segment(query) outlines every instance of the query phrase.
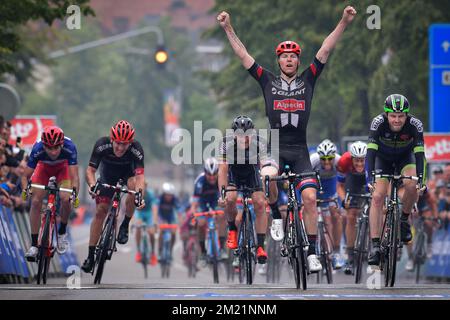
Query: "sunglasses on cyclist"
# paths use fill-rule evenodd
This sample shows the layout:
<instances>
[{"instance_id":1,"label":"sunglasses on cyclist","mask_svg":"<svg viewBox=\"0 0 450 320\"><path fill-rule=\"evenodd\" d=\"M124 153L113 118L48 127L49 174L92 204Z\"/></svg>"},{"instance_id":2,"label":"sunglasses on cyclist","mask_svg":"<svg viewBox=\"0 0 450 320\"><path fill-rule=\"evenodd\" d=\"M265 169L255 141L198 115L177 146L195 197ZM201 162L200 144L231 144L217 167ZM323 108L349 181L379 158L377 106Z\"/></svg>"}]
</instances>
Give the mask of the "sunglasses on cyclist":
<instances>
[{"instance_id":1,"label":"sunglasses on cyclist","mask_svg":"<svg viewBox=\"0 0 450 320\"><path fill-rule=\"evenodd\" d=\"M334 159L336 157L334 156L322 156L324 157L320 157L320 160L326 161L330 161Z\"/></svg>"}]
</instances>

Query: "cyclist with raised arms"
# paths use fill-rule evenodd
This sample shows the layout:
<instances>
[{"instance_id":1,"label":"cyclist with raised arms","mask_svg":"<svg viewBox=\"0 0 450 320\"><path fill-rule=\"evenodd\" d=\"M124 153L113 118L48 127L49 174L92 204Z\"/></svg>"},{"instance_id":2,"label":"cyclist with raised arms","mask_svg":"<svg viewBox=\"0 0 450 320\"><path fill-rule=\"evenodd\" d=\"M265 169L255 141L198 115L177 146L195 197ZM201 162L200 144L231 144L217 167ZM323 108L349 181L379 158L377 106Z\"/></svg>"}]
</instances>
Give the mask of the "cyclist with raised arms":
<instances>
[{"instance_id":1,"label":"cyclist with raised arms","mask_svg":"<svg viewBox=\"0 0 450 320\"><path fill-rule=\"evenodd\" d=\"M367 182L365 168L365 164L367 152L367 144L361 141L357 141L352 143L349 150L342 155L337 164L338 175L337 192L342 202L342 206L346 211L346 227L345 231L346 239L346 247L348 258L344 268L344 273L350 275L353 273L354 247L356 236L356 222L363 205L362 199L351 199L349 203L345 203L346 193L363 194L367 192Z\"/></svg>"},{"instance_id":2,"label":"cyclist with raised arms","mask_svg":"<svg viewBox=\"0 0 450 320\"><path fill-rule=\"evenodd\" d=\"M77 156L77 150L75 145L69 137L65 137L62 129L56 126L47 126L43 131L41 135L41 141L35 143L29 156L27 166L24 173L28 180L31 176L31 182L36 184L47 185L50 177L55 176L59 187L68 188L74 187L78 193L79 187L79 180ZM32 241L30 249L26 252L25 256L28 261L34 262L38 253L38 237L41 219L40 215L42 207L42 202L47 194L46 190L33 188L30 213L31 237ZM70 195L61 191L59 195L61 202L61 221L58 229L57 242L57 250L59 254L62 254L68 249L69 243L66 237L66 230L71 210ZM74 206L78 206L78 198L74 201ZM21 190L27 190L26 185L24 183Z\"/></svg>"},{"instance_id":3,"label":"cyclist with raised arms","mask_svg":"<svg viewBox=\"0 0 450 320\"><path fill-rule=\"evenodd\" d=\"M317 146L317 151L310 156L312 169L319 172L323 190L323 193L318 193L317 198L322 200L337 199L337 171L336 166L341 157L337 152L336 145L328 139L326 139ZM340 269L343 267L344 263L340 253L340 243L342 236L343 221L339 211L339 207L333 202L319 204L329 233L331 235L333 243L333 248L332 263L333 269Z\"/></svg>"},{"instance_id":4,"label":"cyclist with raised arms","mask_svg":"<svg viewBox=\"0 0 450 320\"><path fill-rule=\"evenodd\" d=\"M311 64L299 75L297 74L300 61L301 48L295 41L283 41L276 48L277 59L281 72L281 76L276 76L272 73L258 64L250 54L235 33L231 25L229 13L221 12L217 17L218 22L225 32L232 48L241 61L242 65L259 83L262 89L265 100L265 109L271 128L279 130L279 144L280 168L283 169L285 165L290 165L291 170L296 173L303 173L312 170L306 140L306 130L311 108L314 86L330 54L341 37L345 29L352 21L357 12L352 6L347 6L344 10L342 18L334 30L324 41ZM316 180L311 179L303 181L299 187L305 208L305 222L309 241L308 262L310 271L315 272L321 270L321 264L315 253L315 245L317 234ZM271 234L279 240L283 238L283 229L281 216L276 208L277 202L269 202L274 216L272 227Z\"/></svg>"},{"instance_id":5,"label":"cyclist with raised arms","mask_svg":"<svg viewBox=\"0 0 450 320\"><path fill-rule=\"evenodd\" d=\"M89 187L89 191L96 201L96 214L91 224L88 255L81 268L87 273L91 272L94 265L95 251L96 246L101 235L104 221L107 216L114 191L114 189L104 188L99 184L104 183L115 186L120 179L127 184L128 189L137 191L135 195L128 194L126 198L125 216L123 221L120 226L117 238L118 244L124 244L128 243L129 224L136 207L142 210L145 206L145 202L141 191L145 189L144 164L144 152L140 143L134 139L135 135L135 130L131 124L124 120L119 120L110 130L110 137L106 136L98 139L94 146L86 173L86 181ZM100 166L100 176L97 182L95 175Z\"/></svg>"},{"instance_id":6,"label":"cyclist with raised arms","mask_svg":"<svg viewBox=\"0 0 450 320\"><path fill-rule=\"evenodd\" d=\"M370 127L367 157L367 172L369 179L369 188L373 193L369 216L370 222L370 231L372 242L372 248L368 260L368 264L375 267L380 263L380 236L383 219L383 205L389 189L389 181L382 179L373 180L372 172L379 169L385 174L394 174L394 165L399 173L406 176L418 176L420 181L416 182L412 180L403 180L404 193L402 199L402 212L400 220L400 237L402 242L407 243L412 239L411 229L408 219L414 204L418 198L417 186L423 192L425 188L424 183L425 161L423 131L423 125L421 121L409 113L410 107L408 100L402 94L392 94L387 97L384 104L384 112L373 119Z\"/></svg>"}]
</instances>

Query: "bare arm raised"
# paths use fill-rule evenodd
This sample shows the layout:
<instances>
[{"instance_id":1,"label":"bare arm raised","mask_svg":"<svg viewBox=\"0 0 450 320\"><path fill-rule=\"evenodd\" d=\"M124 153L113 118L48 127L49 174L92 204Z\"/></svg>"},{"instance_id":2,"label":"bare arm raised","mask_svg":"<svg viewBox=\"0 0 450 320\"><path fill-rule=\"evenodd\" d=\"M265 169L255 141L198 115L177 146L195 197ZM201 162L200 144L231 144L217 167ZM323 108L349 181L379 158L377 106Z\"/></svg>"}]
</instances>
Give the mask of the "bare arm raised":
<instances>
[{"instance_id":1,"label":"bare arm raised","mask_svg":"<svg viewBox=\"0 0 450 320\"><path fill-rule=\"evenodd\" d=\"M235 53L241 60L242 65L247 69L248 69L253 65L255 61L253 57L249 55L245 47L235 33L231 25L230 18L229 14L223 10L217 17L217 19L220 25L224 30L231 45Z\"/></svg>"},{"instance_id":2,"label":"bare arm raised","mask_svg":"<svg viewBox=\"0 0 450 320\"><path fill-rule=\"evenodd\" d=\"M345 29L353 20L356 14L356 10L351 6L347 6L344 10L342 18L336 27L333 31L324 41L321 47L317 53L316 58L322 63L326 63L330 54L335 47L337 43L340 39Z\"/></svg>"}]
</instances>

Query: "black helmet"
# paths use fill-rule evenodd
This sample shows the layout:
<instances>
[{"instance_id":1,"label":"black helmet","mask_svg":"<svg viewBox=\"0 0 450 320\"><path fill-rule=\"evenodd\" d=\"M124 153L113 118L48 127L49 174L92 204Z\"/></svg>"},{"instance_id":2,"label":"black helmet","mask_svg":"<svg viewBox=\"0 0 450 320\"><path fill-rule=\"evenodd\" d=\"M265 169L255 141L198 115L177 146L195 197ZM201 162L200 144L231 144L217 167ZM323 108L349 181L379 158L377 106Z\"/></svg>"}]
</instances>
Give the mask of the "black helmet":
<instances>
[{"instance_id":1,"label":"black helmet","mask_svg":"<svg viewBox=\"0 0 450 320\"><path fill-rule=\"evenodd\" d=\"M252 119L247 116L241 115L235 118L232 123L232 129L235 131L239 129L243 130L244 131L255 128L254 127L254 125Z\"/></svg>"},{"instance_id":2,"label":"black helmet","mask_svg":"<svg viewBox=\"0 0 450 320\"><path fill-rule=\"evenodd\" d=\"M385 101L384 107L384 111L387 113L394 112L398 112L407 113L411 110L410 109L409 103L406 97L400 94L392 94L387 97Z\"/></svg>"}]
</instances>

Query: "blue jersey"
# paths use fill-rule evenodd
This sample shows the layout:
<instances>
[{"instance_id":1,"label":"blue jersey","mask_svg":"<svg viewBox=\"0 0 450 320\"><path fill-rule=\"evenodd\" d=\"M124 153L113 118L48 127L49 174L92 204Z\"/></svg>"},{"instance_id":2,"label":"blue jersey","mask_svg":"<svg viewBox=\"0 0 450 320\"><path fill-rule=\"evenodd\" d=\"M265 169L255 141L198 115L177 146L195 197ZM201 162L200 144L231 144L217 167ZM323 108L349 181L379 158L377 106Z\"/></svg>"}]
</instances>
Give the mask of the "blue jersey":
<instances>
[{"instance_id":1,"label":"blue jersey","mask_svg":"<svg viewBox=\"0 0 450 320\"><path fill-rule=\"evenodd\" d=\"M212 185L207 182L206 175L203 173L199 175L195 181L194 193L192 198L192 202L196 202L199 203L200 209L202 211L208 211L207 204L213 209L217 207L219 195L218 182Z\"/></svg>"},{"instance_id":2,"label":"blue jersey","mask_svg":"<svg viewBox=\"0 0 450 320\"><path fill-rule=\"evenodd\" d=\"M63 146L59 155L56 160L52 160L45 151L42 141L36 142L33 147L27 163L28 167L35 169L38 163L41 162L46 164L53 165L59 164L67 161L68 165L77 165L77 150L75 145L69 137L65 137Z\"/></svg>"},{"instance_id":3,"label":"blue jersey","mask_svg":"<svg viewBox=\"0 0 450 320\"><path fill-rule=\"evenodd\" d=\"M171 200L172 201L165 201L164 196L165 195L161 195L158 202L158 217L168 223L175 223L176 221L176 212L180 210L180 208L178 200L174 195Z\"/></svg>"},{"instance_id":4,"label":"blue jersey","mask_svg":"<svg viewBox=\"0 0 450 320\"><path fill-rule=\"evenodd\" d=\"M314 171L318 170L320 177L323 190L323 193L318 193L318 199L327 199L335 197L337 193L337 164L340 158L340 155L336 154L331 170L324 170L320 162L319 154L315 153L310 156L312 167Z\"/></svg>"}]
</instances>

